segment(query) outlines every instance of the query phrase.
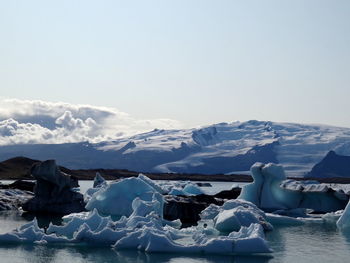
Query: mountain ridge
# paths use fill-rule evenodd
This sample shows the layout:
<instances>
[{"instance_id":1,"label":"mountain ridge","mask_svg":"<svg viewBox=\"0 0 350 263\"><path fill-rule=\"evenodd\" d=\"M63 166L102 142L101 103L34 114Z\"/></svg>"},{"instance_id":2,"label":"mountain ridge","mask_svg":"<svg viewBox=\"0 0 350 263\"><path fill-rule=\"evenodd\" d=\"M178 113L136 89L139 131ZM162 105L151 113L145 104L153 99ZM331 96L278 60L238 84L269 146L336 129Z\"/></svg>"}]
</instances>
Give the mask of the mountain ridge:
<instances>
[{"instance_id":1,"label":"mountain ridge","mask_svg":"<svg viewBox=\"0 0 350 263\"><path fill-rule=\"evenodd\" d=\"M154 173L191 173L212 174L247 173L254 162L271 162L278 163L284 166L288 177L301 177L306 175L314 165L321 161L328 152L332 150L342 155L350 155L350 128L344 128L325 125L314 125L251 120L246 122L221 123L199 128L168 130L155 129L151 131L124 138L96 143L82 142L78 143L9 145L0 147L0 160L6 159L20 155L39 160L56 159L59 164L74 169L92 169L102 167L106 169L126 169L134 171Z\"/></svg>"}]
</instances>

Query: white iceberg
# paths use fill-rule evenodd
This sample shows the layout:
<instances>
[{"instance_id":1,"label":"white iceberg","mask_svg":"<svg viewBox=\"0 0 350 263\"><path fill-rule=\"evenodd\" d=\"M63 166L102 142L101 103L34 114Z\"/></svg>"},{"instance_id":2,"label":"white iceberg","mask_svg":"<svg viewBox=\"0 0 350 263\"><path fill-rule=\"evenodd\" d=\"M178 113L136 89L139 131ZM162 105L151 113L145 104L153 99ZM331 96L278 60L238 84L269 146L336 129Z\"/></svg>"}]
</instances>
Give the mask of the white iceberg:
<instances>
[{"instance_id":1,"label":"white iceberg","mask_svg":"<svg viewBox=\"0 0 350 263\"><path fill-rule=\"evenodd\" d=\"M100 188L97 192L94 193L89 201L86 206L86 209L92 211L90 210L96 209L102 214L106 215L110 215L118 217L123 216L130 216L133 211L132 208L132 203L134 199L138 197L143 200L147 201L151 201L155 196L161 204L161 208L163 205L163 198L161 194L152 186L145 181L144 178L128 178L118 182L113 182L104 187Z\"/></svg>"},{"instance_id":2,"label":"white iceberg","mask_svg":"<svg viewBox=\"0 0 350 263\"><path fill-rule=\"evenodd\" d=\"M345 206L344 193L341 196L341 191L334 193L334 191L327 186L322 184L315 184L314 182L304 183L287 180L282 166L280 165L270 163L268 164L256 163L251 167L251 171L254 181L253 183L243 186L239 199L250 201L265 211L271 212L277 210L289 210L299 208L308 208L320 213L333 212L341 209Z\"/></svg>"},{"instance_id":3,"label":"white iceberg","mask_svg":"<svg viewBox=\"0 0 350 263\"><path fill-rule=\"evenodd\" d=\"M237 200L229 200L225 202L222 206L212 205L203 210L200 216L204 220L213 219L215 229L221 232L227 232L238 231L242 227L248 227L252 224L260 224L264 230L272 230L272 225L267 222L266 218L265 213L256 206L250 202L243 200L235 199Z\"/></svg>"},{"instance_id":4,"label":"white iceberg","mask_svg":"<svg viewBox=\"0 0 350 263\"><path fill-rule=\"evenodd\" d=\"M171 190L169 193L169 195L182 195L186 196L199 195L204 194L203 190L198 186L190 182L185 183L187 184L181 185L175 185Z\"/></svg>"},{"instance_id":5,"label":"white iceberg","mask_svg":"<svg viewBox=\"0 0 350 263\"><path fill-rule=\"evenodd\" d=\"M350 200L342 214L337 221L336 224L338 228L339 229L343 231L350 232Z\"/></svg>"},{"instance_id":6,"label":"white iceberg","mask_svg":"<svg viewBox=\"0 0 350 263\"><path fill-rule=\"evenodd\" d=\"M244 222L245 226L240 227L238 231L233 231L226 236L218 235L218 231L212 228L213 220L208 220L212 223L183 229L178 229L172 226L179 222L169 222L163 219L163 200L159 192L139 178L129 178L102 188L93 195L89 203L92 211L74 214L64 217L64 224L60 226L50 224L46 231L40 228L35 220L9 233L0 234L0 243L34 243L44 245L54 243L70 243L112 246L115 250L126 249L135 249L147 252L205 253L237 254L242 253L267 253L271 252L264 237L264 229L261 223L256 224L254 220ZM234 209L242 208L249 203L239 200L237 204L229 202L224 207ZM122 215L118 221L112 221L111 215ZM264 213L257 211L257 216ZM110 215L103 217L101 213ZM222 210L217 210L219 215Z\"/></svg>"}]
</instances>

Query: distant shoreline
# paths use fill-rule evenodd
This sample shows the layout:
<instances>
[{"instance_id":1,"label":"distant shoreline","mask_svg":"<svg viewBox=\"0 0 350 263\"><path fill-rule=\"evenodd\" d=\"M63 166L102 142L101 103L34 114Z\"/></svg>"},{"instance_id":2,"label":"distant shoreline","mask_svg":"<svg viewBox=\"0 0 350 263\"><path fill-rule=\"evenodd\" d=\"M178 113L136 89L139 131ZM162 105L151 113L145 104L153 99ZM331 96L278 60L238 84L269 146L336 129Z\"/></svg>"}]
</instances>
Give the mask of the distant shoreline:
<instances>
[{"instance_id":1,"label":"distant shoreline","mask_svg":"<svg viewBox=\"0 0 350 263\"><path fill-rule=\"evenodd\" d=\"M70 169L60 166L61 171L76 177L80 180L93 180L97 172L107 180L116 180L129 177L136 177L141 173L153 180L164 180L185 181L189 180L194 181L208 181L227 182L248 183L253 181L252 176L245 174L214 174L210 175L204 174L169 173L147 173L131 171L124 169ZM30 170L33 164L40 162L40 161L22 157L16 157L0 163L0 180L33 180L30 174ZM350 178L335 177L331 178L301 178L289 177L287 178L299 181L308 180L313 180L324 183L350 184Z\"/></svg>"}]
</instances>

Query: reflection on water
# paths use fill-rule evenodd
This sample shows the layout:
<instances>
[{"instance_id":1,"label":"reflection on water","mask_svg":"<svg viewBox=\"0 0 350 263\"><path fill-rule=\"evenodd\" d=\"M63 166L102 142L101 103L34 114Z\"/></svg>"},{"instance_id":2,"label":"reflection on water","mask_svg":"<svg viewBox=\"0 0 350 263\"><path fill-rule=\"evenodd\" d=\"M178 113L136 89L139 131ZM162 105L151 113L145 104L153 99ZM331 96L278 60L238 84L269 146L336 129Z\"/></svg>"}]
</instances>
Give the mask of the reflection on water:
<instances>
[{"instance_id":1,"label":"reflection on water","mask_svg":"<svg viewBox=\"0 0 350 263\"><path fill-rule=\"evenodd\" d=\"M39 213L36 213L24 212L22 215L23 218L28 221L32 221L35 217L37 219L38 225L41 228L47 229L48 228L50 223L54 224L55 225L62 225L63 222L62 217L64 216L60 215L57 215L53 214L49 215L44 213L43 214Z\"/></svg>"},{"instance_id":2,"label":"reflection on water","mask_svg":"<svg viewBox=\"0 0 350 263\"><path fill-rule=\"evenodd\" d=\"M350 244L349 239L344 236L334 225L318 223L314 224L306 224L301 226L285 227L277 227L272 231L267 233L266 237L269 242L270 246L274 251L273 255L274 257L270 262L318 262L316 263L325 262L349 262L350 254Z\"/></svg>"},{"instance_id":3,"label":"reflection on water","mask_svg":"<svg viewBox=\"0 0 350 263\"><path fill-rule=\"evenodd\" d=\"M241 263L263 263L268 262L271 257L267 256L242 256L198 255L183 255L164 253L157 253L151 254L135 251L115 251L112 249L105 247L79 246L63 246L61 245L57 246L25 245L17 246L1 245L0 254L1 262L9 262L13 263L22 262L38 262L43 263L52 262L56 263L67 262L109 262L132 263L136 262L143 263L215 263L230 263L234 262Z\"/></svg>"},{"instance_id":4,"label":"reflection on water","mask_svg":"<svg viewBox=\"0 0 350 263\"><path fill-rule=\"evenodd\" d=\"M130 262L145 263L161 263L165 262L172 263L214 263L218 262L227 263L236 262L249 263L253 262L262 263L269 262L272 256L237 256L182 254L157 253L153 254L130 250L128 251L116 251L108 247L103 247L80 244L72 244L38 245L26 244L18 245L0 244L0 263L10 263L25 262L30 263L39 262L46 263L50 262L61 263L72 262L76 263L83 262L115 262L126 263ZM8 232L22 225L28 221L24 218L17 212L11 211L0 212L0 233ZM48 217L42 216L41 221L48 221ZM33 218L27 217L29 221Z\"/></svg>"}]
</instances>

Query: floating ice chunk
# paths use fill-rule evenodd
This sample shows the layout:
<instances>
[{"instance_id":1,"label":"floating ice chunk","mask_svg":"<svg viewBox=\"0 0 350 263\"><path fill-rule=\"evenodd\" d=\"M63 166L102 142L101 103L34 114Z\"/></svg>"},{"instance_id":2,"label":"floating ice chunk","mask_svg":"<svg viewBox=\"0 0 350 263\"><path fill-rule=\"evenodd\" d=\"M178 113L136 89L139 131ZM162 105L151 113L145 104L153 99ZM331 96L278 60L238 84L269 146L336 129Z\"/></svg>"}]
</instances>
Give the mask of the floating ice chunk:
<instances>
[{"instance_id":1,"label":"floating ice chunk","mask_svg":"<svg viewBox=\"0 0 350 263\"><path fill-rule=\"evenodd\" d=\"M203 192L200 187L192 183L190 183L186 185L183 190L187 195L198 195L203 194Z\"/></svg>"},{"instance_id":2,"label":"floating ice chunk","mask_svg":"<svg viewBox=\"0 0 350 263\"><path fill-rule=\"evenodd\" d=\"M303 225L305 222L303 220L296 218L288 216L276 214L270 213L266 213L266 215L268 222L275 226L275 225L279 225L292 226Z\"/></svg>"},{"instance_id":3,"label":"floating ice chunk","mask_svg":"<svg viewBox=\"0 0 350 263\"><path fill-rule=\"evenodd\" d=\"M135 198L139 197L143 200L148 201L152 201L153 194L159 192L143 180L139 178L128 178L121 181L108 184L106 187L102 188L92 196L86 207L87 210L92 210L95 208L101 213L106 215L121 216L130 216L132 212L132 203Z\"/></svg>"},{"instance_id":4,"label":"floating ice chunk","mask_svg":"<svg viewBox=\"0 0 350 263\"><path fill-rule=\"evenodd\" d=\"M277 210L274 211L273 214L276 214L284 216L293 217L303 217L305 218L310 216L308 215L314 211L311 209L299 208L295 208L295 209Z\"/></svg>"},{"instance_id":5,"label":"floating ice chunk","mask_svg":"<svg viewBox=\"0 0 350 263\"><path fill-rule=\"evenodd\" d=\"M93 187L88 189L87 190L84 195L84 199L85 203L88 203L94 194L100 190L102 188L108 187L107 186L108 184L102 176L97 172L95 177L94 180Z\"/></svg>"},{"instance_id":6,"label":"floating ice chunk","mask_svg":"<svg viewBox=\"0 0 350 263\"><path fill-rule=\"evenodd\" d=\"M174 189L173 187L169 193L169 195L177 195L175 196L179 195L182 195L183 196L187 194L183 191L183 189L178 187L174 187Z\"/></svg>"},{"instance_id":7,"label":"floating ice chunk","mask_svg":"<svg viewBox=\"0 0 350 263\"><path fill-rule=\"evenodd\" d=\"M73 213L62 217L63 222L67 223L68 222L73 219L76 218L86 219L91 213L90 211L85 211L87 212Z\"/></svg>"},{"instance_id":8,"label":"floating ice chunk","mask_svg":"<svg viewBox=\"0 0 350 263\"><path fill-rule=\"evenodd\" d=\"M333 192L305 192L301 193L302 197L302 199L299 205L299 207L310 208L314 210L316 212L322 213L327 212L331 212L339 210L344 209L346 203L347 202L336 197L336 193L332 191Z\"/></svg>"},{"instance_id":9,"label":"floating ice chunk","mask_svg":"<svg viewBox=\"0 0 350 263\"><path fill-rule=\"evenodd\" d=\"M99 172L96 172L96 176L95 176L93 184L93 188L95 188L103 186L103 185L107 184L107 183L104 178L103 178Z\"/></svg>"},{"instance_id":10,"label":"floating ice chunk","mask_svg":"<svg viewBox=\"0 0 350 263\"><path fill-rule=\"evenodd\" d=\"M94 194L100 190L102 188L97 187L95 188L91 188L87 189L87 190L84 195L84 199L85 203L88 203Z\"/></svg>"},{"instance_id":11,"label":"floating ice chunk","mask_svg":"<svg viewBox=\"0 0 350 263\"><path fill-rule=\"evenodd\" d=\"M173 187L169 193L169 195L197 195L204 194L204 193L200 187L190 182L186 183L183 188L180 185L178 186Z\"/></svg>"},{"instance_id":12,"label":"floating ice chunk","mask_svg":"<svg viewBox=\"0 0 350 263\"><path fill-rule=\"evenodd\" d=\"M339 211L327 213L323 215L322 214L322 219L327 223L336 224L339 219L342 215L344 211L345 210L337 210Z\"/></svg>"},{"instance_id":13,"label":"floating ice chunk","mask_svg":"<svg viewBox=\"0 0 350 263\"><path fill-rule=\"evenodd\" d=\"M265 218L260 216L259 213L256 213L252 210L247 209L241 206L228 210L224 210L218 214L218 216L214 219L215 223L215 228L221 232L227 232L238 231L243 226L247 227L253 223L262 224L266 225L266 228L271 229L273 228L266 222Z\"/></svg>"},{"instance_id":14,"label":"floating ice chunk","mask_svg":"<svg viewBox=\"0 0 350 263\"><path fill-rule=\"evenodd\" d=\"M201 212L200 217L202 220L209 219L213 219L218 215L221 210L221 207L217 205L213 204L210 204L208 207Z\"/></svg>"},{"instance_id":15,"label":"floating ice chunk","mask_svg":"<svg viewBox=\"0 0 350 263\"><path fill-rule=\"evenodd\" d=\"M99 215L96 209L95 209L90 213L89 213L87 217L85 213L84 216L76 216L71 218L65 225L61 226L50 224L47 230L48 235L49 234L54 233L57 235L64 236L71 238L73 237L73 234L81 225L86 224L91 230L95 230L99 228L101 229L109 222L110 218L104 218Z\"/></svg>"},{"instance_id":16,"label":"floating ice chunk","mask_svg":"<svg viewBox=\"0 0 350 263\"><path fill-rule=\"evenodd\" d=\"M34 219L34 220L9 233L1 234L0 235L0 243L32 243L43 240L44 242L49 241L53 243L63 242L67 242L68 240L67 238L63 237L58 237L54 235L46 235L44 231L38 227L38 224L36 219Z\"/></svg>"},{"instance_id":17,"label":"floating ice chunk","mask_svg":"<svg viewBox=\"0 0 350 263\"><path fill-rule=\"evenodd\" d=\"M237 200L229 200L224 203L221 207L213 204L203 210L200 216L202 220L205 219L213 219L215 228L221 232L228 232L237 231L243 226L247 227L251 224L256 223L261 224L265 230L272 230L272 226L266 221L265 213L252 203L244 200L235 199Z\"/></svg>"},{"instance_id":18,"label":"floating ice chunk","mask_svg":"<svg viewBox=\"0 0 350 263\"><path fill-rule=\"evenodd\" d=\"M262 253L271 252L264 238L265 237L263 227L259 224L252 224L248 227L242 227L238 233L234 232L230 233L228 237L236 240L235 243L235 252L238 253L251 253L252 249L252 247L254 247L255 253Z\"/></svg>"},{"instance_id":19,"label":"floating ice chunk","mask_svg":"<svg viewBox=\"0 0 350 263\"><path fill-rule=\"evenodd\" d=\"M167 222L162 218L163 212L163 197L159 192L139 178L131 178L108 186L101 189L93 195L91 201L101 201L100 205L109 212L115 210L115 202L120 202L124 205L130 206L131 213L127 216L123 216L117 221L113 221L110 216L106 217L100 215L97 208L87 213L79 213L65 217L64 224L60 226L50 225L46 232L38 227L36 219L18 229L6 234L0 235L0 242L6 242L21 243L26 242L43 245L54 243L79 243L112 246L116 249L135 249L148 252L206 253L221 253L226 254L249 253L266 253L271 252L264 238L263 227L259 224L251 224L247 227L240 227L238 232L233 232L226 236L220 236L218 231L214 227L213 219L200 221L199 226L185 229L177 229L171 226L180 222ZM256 206L245 201L239 200L234 200L224 205L225 209L219 207L216 213L220 215L221 211L240 210L248 213L257 209L253 216L264 215ZM243 223L248 226L249 221L245 218ZM103 205L113 203L112 207Z\"/></svg>"},{"instance_id":20,"label":"floating ice chunk","mask_svg":"<svg viewBox=\"0 0 350 263\"><path fill-rule=\"evenodd\" d=\"M163 215L163 197L158 193L154 193L151 201L145 201L143 200L138 197L133 200L132 205L133 212L131 216L139 216L144 217L149 214L153 212L160 216L162 219Z\"/></svg>"},{"instance_id":21,"label":"floating ice chunk","mask_svg":"<svg viewBox=\"0 0 350 263\"><path fill-rule=\"evenodd\" d=\"M222 236L209 238L205 236L201 236L201 238L196 238L192 237L192 240L187 243L180 243L175 241L171 236L170 232L159 231L152 229L141 229L117 241L113 247L118 250L123 249L137 249L142 251L151 252L187 253L220 253L225 254L248 253L267 253L271 252L264 238L263 228L259 225L252 224L247 228L242 227L240 231L231 233L229 236Z\"/></svg>"},{"instance_id":22,"label":"floating ice chunk","mask_svg":"<svg viewBox=\"0 0 350 263\"><path fill-rule=\"evenodd\" d=\"M138 177L140 179L149 185L157 191L162 194L168 193L167 192L167 190L162 188L162 187L152 180L146 176L142 174L139 174Z\"/></svg>"},{"instance_id":23,"label":"floating ice chunk","mask_svg":"<svg viewBox=\"0 0 350 263\"><path fill-rule=\"evenodd\" d=\"M349 201L345 209L340 217L336 223L337 226L340 230L348 232L349 230L350 232L350 201Z\"/></svg>"},{"instance_id":24,"label":"floating ice chunk","mask_svg":"<svg viewBox=\"0 0 350 263\"><path fill-rule=\"evenodd\" d=\"M261 210L254 204L248 201L239 199L233 199L227 201L221 206L216 205L212 204L209 206L204 210L202 212L200 216L203 219L212 219L216 217L221 211L233 209L237 207L243 207L246 209L250 209L257 213L261 216L264 217L264 212Z\"/></svg>"},{"instance_id":25,"label":"floating ice chunk","mask_svg":"<svg viewBox=\"0 0 350 263\"><path fill-rule=\"evenodd\" d=\"M301 197L300 193L286 190L280 187L281 182L286 179L282 166L270 163L266 165L259 163L255 163L251 168L251 172L254 179L254 182L243 187L239 199L243 199L251 202L258 206L259 208L270 211L281 209L285 209L296 208L300 201Z\"/></svg>"},{"instance_id":26,"label":"floating ice chunk","mask_svg":"<svg viewBox=\"0 0 350 263\"><path fill-rule=\"evenodd\" d=\"M324 212L331 212L339 210L344 208L349 198L345 193L343 189L335 185L326 184L322 184L318 182L312 181L306 181L284 180L280 186L285 189L299 194L301 198L300 202L298 206L304 208L310 208L317 212L323 213Z\"/></svg>"}]
</instances>

